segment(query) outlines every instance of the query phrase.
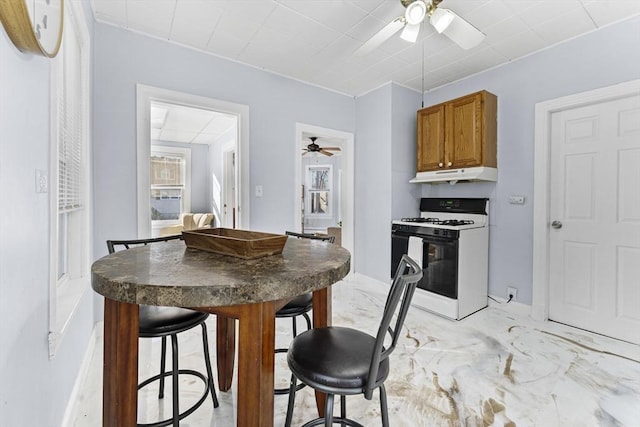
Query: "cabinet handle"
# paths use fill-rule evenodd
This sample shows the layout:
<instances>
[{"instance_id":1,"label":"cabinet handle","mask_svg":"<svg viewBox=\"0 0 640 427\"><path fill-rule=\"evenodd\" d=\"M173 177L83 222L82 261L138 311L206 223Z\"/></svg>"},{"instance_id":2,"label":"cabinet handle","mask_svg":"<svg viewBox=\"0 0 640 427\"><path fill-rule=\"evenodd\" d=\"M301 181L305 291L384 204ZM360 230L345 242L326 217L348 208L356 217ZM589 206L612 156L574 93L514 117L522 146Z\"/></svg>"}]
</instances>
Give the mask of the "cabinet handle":
<instances>
[{"instance_id":1,"label":"cabinet handle","mask_svg":"<svg viewBox=\"0 0 640 427\"><path fill-rule=\"evenodd\" d=\"M448 162L447 165L448 166L452 166L452 162Z\"/></svg>"},{"instance_id":2,"label":"cabinet handle","mask_svg":"<svg viewBox=\"0 0 640 427\"><path fill-rule=\"evenodd\" d=\"M441 161L438 165L438 167L443 167L443 163Z\"/></svg>"}]
</instances>

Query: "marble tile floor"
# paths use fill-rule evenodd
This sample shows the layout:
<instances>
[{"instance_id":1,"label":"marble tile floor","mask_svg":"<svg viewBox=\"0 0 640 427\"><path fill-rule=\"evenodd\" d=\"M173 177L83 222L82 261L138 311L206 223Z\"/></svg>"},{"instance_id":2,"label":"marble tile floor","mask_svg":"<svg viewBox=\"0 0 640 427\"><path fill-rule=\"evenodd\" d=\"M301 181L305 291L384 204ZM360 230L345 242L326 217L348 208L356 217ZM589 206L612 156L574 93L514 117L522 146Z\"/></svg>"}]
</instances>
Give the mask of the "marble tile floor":
<instances>
[{"instance_id":1,"label":"marble tile floor","mask_svg":"<svg viewBox=\"0 0 640 427\"><path fill-rule=\"evenodd\" d=\"M498 305L482 310L457 323L415 308L409 311L403 336L391 358L392 373L386 382L391 426L640 426L640 347L552 322L537 322L526 316L512 314ZM385 285L359 277L334 285L333 325L350 326L375 334L386 293ZM102 344L98 338L85 382L74 405L73 426L78 427L101 426L101 388ZM181 426L234 426L235 387L229 392L219 393L220 407L214 410L210 399L192 415L182 421ZM181 367L204 371L200 328L180 335ZM139 423L156 421L159 413L168 418L171 412L170 393L162 402L156 398L157 385L139 394ZM366 426L381 425L377 392L371 402L358 395L347 399L348 415ZM140 343L140 378L156 374L159 361L160 340L143 339ZM315 415L315 402L311 389L305 388L297 393L293 425L298 426ZM196 379L181 382L181 404L183 408L201 394L202 387ZM285 355L277 355L276 360L276 386L286 386L288 379ZM275 426L283 426L287 402L287 396L275 396ZM289 339L290 321L280 319L277 323L277 346L286 346ZM208 322L211 349L215 346L215 323L212 315Z\"/></svg>"}]
</instances>

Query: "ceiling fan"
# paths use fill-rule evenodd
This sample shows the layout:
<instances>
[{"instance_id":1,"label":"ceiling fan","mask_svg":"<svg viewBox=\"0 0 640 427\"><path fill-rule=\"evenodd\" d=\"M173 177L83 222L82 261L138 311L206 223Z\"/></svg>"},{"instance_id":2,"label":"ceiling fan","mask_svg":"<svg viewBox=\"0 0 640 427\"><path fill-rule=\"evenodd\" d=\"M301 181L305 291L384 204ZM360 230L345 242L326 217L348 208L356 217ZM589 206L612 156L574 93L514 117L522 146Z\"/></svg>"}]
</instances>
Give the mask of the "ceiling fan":
<instances>
[{"instance_id":1,"label":"ceiling fan","mask_svg":"<svg viewBox=\"0 0 640 427\"><path fill-rule=\"evenodd\" d=\"M322 147L315 142L319 137L309 137L309 140L311 140L311 144L307 145L307 147L303 149L303 156L307 154L316 152L321 153L327 156L332 156L335 154L330 151L339 151L342 149L339 147Z\"/></svg>"},{"instance_id":2,"label":"ceiling fan","mask_svg":"<svg viewBox=\"0 0 640 427\"><path fill-rule=\"evenodd\" d=\"M445 35L464 49L470 49L478 45L486 35L451 10L437 7L444 0L399 0L406 9L405 14L393 20L356 50L355 54L360 56L368 54L402 29L401 38L411 42L416 42L422 24L426 17L437 32Z\"/></svg>"}]
</instances>

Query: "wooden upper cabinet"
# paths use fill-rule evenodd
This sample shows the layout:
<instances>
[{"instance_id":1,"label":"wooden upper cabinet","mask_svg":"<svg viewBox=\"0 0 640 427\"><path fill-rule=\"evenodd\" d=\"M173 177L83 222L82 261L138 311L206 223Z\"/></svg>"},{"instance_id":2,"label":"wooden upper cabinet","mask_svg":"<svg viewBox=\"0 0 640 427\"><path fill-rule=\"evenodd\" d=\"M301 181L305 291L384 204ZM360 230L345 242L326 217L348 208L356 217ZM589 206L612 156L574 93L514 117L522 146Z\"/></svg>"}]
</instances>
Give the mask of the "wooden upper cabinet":
<instances>
[{"instance_id":1,"label":"wooden upper cabinet","mask_svg":"<svg viewBox=\"0 0 640 427\"><path fill-rule=\"evenodd\" d=\"M442 160L444 155L445 139L445 108L443 104L423 109L418 111L418 143L417 148L418 170L430 170L437 169L439 164ZM431 143L420 143L420 141L431 141Z\"/></svg>"},{"instance_id":2,"label":"wooden upper cabinet","mask_svg":"<svg viewBox=\"0 0 640 427\"><path fill-rule=\"evenodd\" d=\"M497 167L497 97L485 90L417 111L418 124L417 159L417 168L418 172L471 167L478 166Z\"/></svg>"}]
</instances>

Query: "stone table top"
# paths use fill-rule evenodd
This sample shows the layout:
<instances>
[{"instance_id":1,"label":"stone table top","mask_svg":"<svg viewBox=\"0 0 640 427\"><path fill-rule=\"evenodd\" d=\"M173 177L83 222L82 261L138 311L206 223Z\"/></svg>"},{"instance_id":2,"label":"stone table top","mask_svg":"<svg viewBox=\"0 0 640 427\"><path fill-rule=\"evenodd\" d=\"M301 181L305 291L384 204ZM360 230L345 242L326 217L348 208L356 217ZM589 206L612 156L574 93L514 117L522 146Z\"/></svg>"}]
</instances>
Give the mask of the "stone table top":
<instances>
[{"instance_id":1,"label":"stone table top","mask_svg":"<svg viewBox=\"0 0 640 427\"><path fill-rule=\"evenodd\" d=\"M180 240L158 243L117 252L106 256L94 262L92 266L92 287L98 293L113 300L137 304L186 307L207 307L236 305L269 301L290 298L329 286L347 275L350 268L350 253L345 249L336 245L308 239L298 239L289 237L282 254L247 260L189 248Z\"/></svg>"}]
</instances>

